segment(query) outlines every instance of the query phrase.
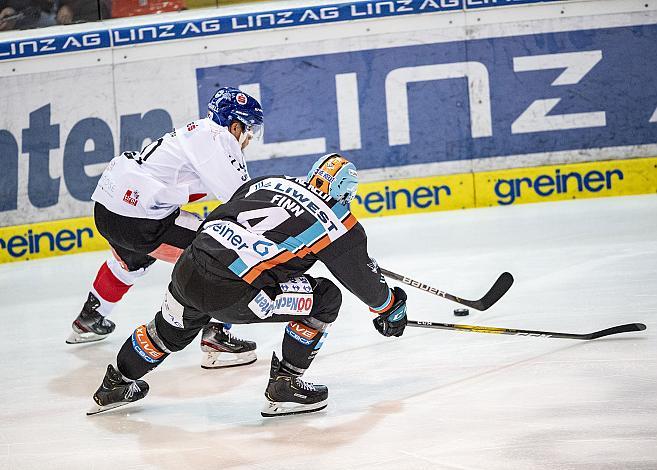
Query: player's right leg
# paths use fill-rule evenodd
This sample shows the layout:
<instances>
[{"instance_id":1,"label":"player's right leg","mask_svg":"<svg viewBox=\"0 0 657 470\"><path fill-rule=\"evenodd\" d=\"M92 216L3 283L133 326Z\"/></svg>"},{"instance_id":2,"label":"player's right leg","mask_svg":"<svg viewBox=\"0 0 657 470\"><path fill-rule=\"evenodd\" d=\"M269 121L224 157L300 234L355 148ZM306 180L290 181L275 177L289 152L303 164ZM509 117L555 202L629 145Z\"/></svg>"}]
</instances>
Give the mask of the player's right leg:
<instances>
[{"instance_id":1,"label":"player's right leg","mask_svg":"<svg viewBox=\"0 0 657 470\"><path fill-rule=\"evenodd\" d=\"M197 335L204 325L209 322L210 317L194 309L184 307L174 298L168 288L161 308L153 320L147 324L139 326L124 343L117 356L116 363L108 365L106 373L100 386L93 396L95 405L87 414L92 415L137 401L145 397L149 390L149 385L141 378L158 366L172 353L184 349Z\"/></svg>"},{"instance_id":2,"label":"player's right leg","mask_svg":"<svg viewBox=\"0 0 657 470\"><path fill-rule=\"evenodd\" d=\"M114 330L115 325L107 317L139 277L143 276L151 265L155 262L155 258L148 255L154 240L165 227L168 221L163 221L125 217L110 211L97 202L94 208L94 218L96 226L101 235L108 241L112 249L112 257L100 267L81 311L72 324L72 332L66 342L70 344L83 343L102 340Z\"/></svg>"}]
</instances>

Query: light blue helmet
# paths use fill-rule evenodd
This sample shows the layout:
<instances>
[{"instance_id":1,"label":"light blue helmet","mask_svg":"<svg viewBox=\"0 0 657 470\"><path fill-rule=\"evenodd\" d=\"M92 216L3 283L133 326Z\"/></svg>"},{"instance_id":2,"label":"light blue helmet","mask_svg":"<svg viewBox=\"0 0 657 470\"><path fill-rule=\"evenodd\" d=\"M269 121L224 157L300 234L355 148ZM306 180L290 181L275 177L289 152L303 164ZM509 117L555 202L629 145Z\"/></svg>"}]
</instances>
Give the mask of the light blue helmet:
<instances>
[{"instance_id":1,"label":"light blue helmet","mask_svg":"<svg viewBox=\"0 0 657 470\"><path fill-rule=\"evenodd\" d=\"M320 158L315 162L307 176L308 183L345 205L347 205L352 201L356 194L358 185L358 176L355 165L340 155L334 153L325 155Z\"/></svg>"},{"instance_id":2,"label":"light blue helmet","mask_svg":"<svg viewBox=\"0 0 657 470\"><path fill-rule=\"evenodd\" d=\"M236 88L230 87L222 87L217 90L208 104L208 117L221 126L225 127L229 127L232 121L237 120L244 124L246 132L251 132L256 137L262 136L263 114L260 103L254 98Z\"/></svg>"}]
</instances>

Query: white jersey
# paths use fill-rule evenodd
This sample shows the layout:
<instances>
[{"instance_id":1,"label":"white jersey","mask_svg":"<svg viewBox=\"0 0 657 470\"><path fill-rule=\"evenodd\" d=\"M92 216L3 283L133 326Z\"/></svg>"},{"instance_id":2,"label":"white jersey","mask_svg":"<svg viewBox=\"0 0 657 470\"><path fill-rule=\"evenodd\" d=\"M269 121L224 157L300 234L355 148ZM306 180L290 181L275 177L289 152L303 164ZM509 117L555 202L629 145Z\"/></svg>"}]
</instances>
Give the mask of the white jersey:
<instances>
[{"instance_id":1,"label":"white jersey","mask_svg":"<svg viewBox=\"0 0 657 470\"><path fill-rule=\"evenodd\" d=\"M162 219L184 204L209 194L224 202L230 199L236 190L249 179L244 157L237 139L224 127L218 125L207 117L190 123L167 134L147 146L140 152L126 152L113 158L103 173L91 198L116 214L137 218Z\"/></svg>"}]
</instances>

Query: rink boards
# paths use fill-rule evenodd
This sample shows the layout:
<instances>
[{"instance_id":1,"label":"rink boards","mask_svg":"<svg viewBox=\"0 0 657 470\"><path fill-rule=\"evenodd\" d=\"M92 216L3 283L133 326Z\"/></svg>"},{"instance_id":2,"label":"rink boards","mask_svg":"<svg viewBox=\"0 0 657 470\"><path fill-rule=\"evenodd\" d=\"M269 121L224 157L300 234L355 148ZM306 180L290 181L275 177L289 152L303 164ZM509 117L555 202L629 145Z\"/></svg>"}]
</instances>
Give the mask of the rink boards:
<instances>
[{"instance_id":1,"label":"rink boards","mask_svg":"<svg viewBox=\"0 0 657 470\"><path fill-rule=\"evenodd\" d=\"M162 134L205 115L207 100L218 86L236 85L262 101L266 121L263 139L250 145L246 154L251 177L274 174L302 175L323 153L341 152L357 165L362 188L352 210L360 218L444 210L656 192L654 159L657 155L657 81L652 79L657 58L657 4L638 0L545 1L539 0L381 0L329 3L300 0L272 11L273 5L191 11L0 35L0 81L4 91L0 114L0 263L107 248L93 226L91 195L107 162L122 151L139 149ZM199 203L191 207L203 215L213 205Z\"/></svg>"},{"instance_id":2,"label":"rink boards","mask_svg":"<svg viewBox=\"0 0 657 470\"><path fill-rule=\"evenodd\" d=\"M253 142L245 152L251 176L276 174L303 175L320 155L338 151L355 163L363 182L478 173L506 169L618 159L648 158L657 155L657 81L652 79L657 58L657 5L640 0L604 0L551 2L484 0L414 0L341 2L333 4L300 0L296 8L262 11L255 5L238 9L202 10L0 35L0 81L3 91L0 113L0 227L91 215L90 197L108 160L126 150L137 150L171 130L207 114L207 101L218 86L235 85L260 99L266 116L263 141ZM430 198L459 206L440 189L419 189L410 205L427 206ZM398 204L384 191L364 201L374 214L383 213L380 198ZM551 192L548 177L539 179L537 195ZM595 190L596 174L586 181Z\"/></svg>"},{"instance_id":3,"label":"rink boards","mask_svg":"<svg viewBox=\"0 0 657 470\"><path fill-rule=\"evenodd\" d=\"M494 206L507 206L519 204L587 198L649 194L657 193L657 158L643 158L527 168L371 182L361 184L356 201L352 203L351 210L359 218L384 216ZM92 216L0 228L0 263L43 258L68 254L107 249L108 245L96 230ZM219 203L211 201L190 204L184 208L205 217Z\"/></svg>"}]
</instances>

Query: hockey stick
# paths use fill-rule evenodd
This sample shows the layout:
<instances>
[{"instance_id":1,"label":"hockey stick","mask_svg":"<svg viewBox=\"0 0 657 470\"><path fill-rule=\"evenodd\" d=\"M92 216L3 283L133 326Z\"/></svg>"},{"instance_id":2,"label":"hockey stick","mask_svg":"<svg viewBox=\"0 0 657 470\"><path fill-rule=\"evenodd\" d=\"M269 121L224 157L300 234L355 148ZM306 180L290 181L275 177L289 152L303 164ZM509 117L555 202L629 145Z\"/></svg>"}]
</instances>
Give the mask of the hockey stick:
<instances>
[{"instance_id":1,"label":"hockey stick","mask_svg":"<svg viewBox=\"0 0 657 470\"><path fill-rule=\"evenodd\" d=\"M638 331L642 331L646 329L646 325L641 323L633 323L616 326L602 330L587 334L581 334L550 332L546 331L515 329L484 326L462 325L408 320L407 325L413 327L450 330L471 332L510 335L560 338L586 340L591 340L610 335L628 332Z\"/></svg>"},{"instance_id":2,"label":"hockey stick","mask_svg":"<svg viewBox=\"0 0 657 470\"><path fill-rule=\"evenodd\" d=\"M501 274L486 294L481 298L477 300L469 300L461 298L407 277L395 273L382 268L380 268L383 275L387 277L443 298L468 306L477 310L483 311L488 309L494 304L507 292L514 282L513 276L508 271Z\"/></svg>"}]
</instances>

